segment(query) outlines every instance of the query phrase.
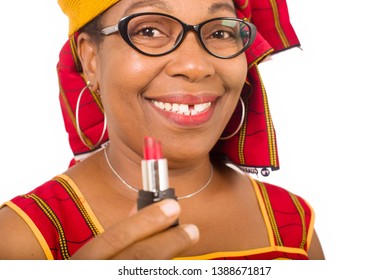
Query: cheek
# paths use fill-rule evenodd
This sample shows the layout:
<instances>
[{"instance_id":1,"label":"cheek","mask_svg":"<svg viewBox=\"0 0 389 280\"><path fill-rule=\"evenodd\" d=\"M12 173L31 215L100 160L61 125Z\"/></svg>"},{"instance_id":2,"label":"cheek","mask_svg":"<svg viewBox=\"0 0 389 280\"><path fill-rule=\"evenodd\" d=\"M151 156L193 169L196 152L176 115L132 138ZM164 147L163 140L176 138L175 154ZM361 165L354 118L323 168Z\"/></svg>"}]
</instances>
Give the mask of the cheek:
<instances>
[{"instance_id":1,"label":"cheek","mask_svg":"<svg viewBox=\"0 0 389 280\"><path fill-rule=\"evenodd\" d=\"M143 115L141 104L142 101L140 97L142 92L148 85L153 78L156 72L155 70L151 70L150 63L141 59L127 50L125 53L118 51L114 53L105 54L99 66L100 89L103 100L104 107L108 117L116 123L126 124L130 127L134 125L134 122L143 123L140 119Z\"/></svg>"},{"instance_id":2,"label":"cheek","mask_svg":"<svg viewBox=\"0 0 389 280\"><path fill-rule=\"evenodd\" d=\"M230 92L240 94L246 80L247 74L247 62L245 56L241 56L239 57L228 61L228 64L225 64L221 65L220 70L223 74L223 79L228 88Z\"/></svg>"},{"instance_id":3,"label":"cheek","mask_svg":"<svg viewBox=\"0 0 389 280\"><path fill-rule=\"evenodd\" d=\"M113 93L119 94L124 91L125 94L138 94L152 79L157 72L155 68L151 67L153 65L147 61L141 59L135 54L129 54L128 52L125 54L117 54L108 58L103 60L100 66L101 72L100 79L102 92Z\"/></svg>"}]
</instances>

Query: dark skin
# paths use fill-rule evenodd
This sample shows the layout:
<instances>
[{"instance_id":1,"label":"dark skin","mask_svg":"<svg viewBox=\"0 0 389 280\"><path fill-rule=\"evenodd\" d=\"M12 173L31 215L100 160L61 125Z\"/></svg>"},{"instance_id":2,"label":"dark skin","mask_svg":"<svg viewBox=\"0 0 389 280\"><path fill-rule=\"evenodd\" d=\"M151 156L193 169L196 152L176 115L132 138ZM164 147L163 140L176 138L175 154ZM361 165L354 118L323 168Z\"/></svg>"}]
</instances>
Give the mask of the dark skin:
<instances>
[{"instance_id":1,"label":"dark skin","mask_svg":"<svg viewBox=\"0 0 389 280\"><path fill-rule=\"evenodd\" d=\"M206 53L198 43L192 31L174 53L156 58L144 56L132 49L117 35L108 36L97 44L87 33L81 33L78 39L78 50L85 74L95 90L99 91L107 117L111 143L106 150L114 168L131 185L139 189L142 184L140 164L142 157L143 137L149 135L161 140L164 154L169 162L169 178L171 186L175 188L178 196L193 193L206 183L210 175L210 151L222 133L237 103L247 72L247 66L244 54L232 59L221 60ZM136 212L137 194L122 184L109 168L102 152L98 152L65 172L76 184L88 202L105 231L74 254L71 259L170 259L175 257L199 255L221 251L239 251L266 247L270 244L268 235L251 181L247 176L233 170L221 163L213 162L214 175L208 187L196 196L178 201L166 200ZM232 2L228 0L173 1L145 1L123 0L106 11L101 19L103 26L114 25L123 16L130 13L152 11L168 13L191 24L196 24L213 17L235 16ZM5 206L0 212L0 225L0 259L44 259L45 255L27 224L14 212ZM212 117L196 125L184 125L162 117L153 106L151 101L178 95L216 96ZM318 236L314 233L308 256L313 259L324 259ZM178 218L181 225L173 228L169 227Z\"/></svg>"}]
</instances>

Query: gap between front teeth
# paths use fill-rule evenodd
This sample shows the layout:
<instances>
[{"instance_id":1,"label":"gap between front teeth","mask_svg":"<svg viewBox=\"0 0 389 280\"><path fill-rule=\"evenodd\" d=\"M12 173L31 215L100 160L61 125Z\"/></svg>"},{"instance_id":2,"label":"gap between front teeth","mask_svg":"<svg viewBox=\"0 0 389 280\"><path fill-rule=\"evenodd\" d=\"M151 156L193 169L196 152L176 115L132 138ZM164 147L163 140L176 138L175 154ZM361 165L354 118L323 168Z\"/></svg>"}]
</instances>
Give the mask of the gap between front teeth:
<instances>
[{"instance_id":1,"label":"gap between front teeth","mask_svg":"<svg viewBox=\"0 0 389 280\"><path fill-rule=\"evenodd\" d=\"M191 105L186 104L168 103L152 100L152 103L157 107L163 110L185 115L195 115L204 111L211 106L211 102L204 103Z\"/></svg>"}]
</instances>

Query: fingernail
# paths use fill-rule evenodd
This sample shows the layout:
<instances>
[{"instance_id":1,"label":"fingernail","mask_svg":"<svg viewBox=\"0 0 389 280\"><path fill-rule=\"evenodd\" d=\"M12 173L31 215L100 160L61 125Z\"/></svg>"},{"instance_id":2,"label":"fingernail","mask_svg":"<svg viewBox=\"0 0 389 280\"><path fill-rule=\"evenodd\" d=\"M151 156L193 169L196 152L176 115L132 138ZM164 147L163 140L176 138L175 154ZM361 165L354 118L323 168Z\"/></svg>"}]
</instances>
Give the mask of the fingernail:
<instances>
[{"instance_id":1,"label":"fingernail","mask_svg":"<svg viewBox=\"0 0 389 280\"><path fill-rule=\"evenodd\" d=\"M191 240L196 241L199 239L199 232L198 228L194 225L188 224L190 225L184 225L182 226L185 232L187 233Z\"/></svg>"},{"instance_id":2,"label":"fingernail","mask_svg":"<svg viewBox=\"0 0 389 280\"><path fill-rule=\"evenodd\" d=\"M179 215L180 208L178 203L173 200L165 200L160 206L161 211L168 217L177 216L178 213Z\"/></svg>"}]
</instances>

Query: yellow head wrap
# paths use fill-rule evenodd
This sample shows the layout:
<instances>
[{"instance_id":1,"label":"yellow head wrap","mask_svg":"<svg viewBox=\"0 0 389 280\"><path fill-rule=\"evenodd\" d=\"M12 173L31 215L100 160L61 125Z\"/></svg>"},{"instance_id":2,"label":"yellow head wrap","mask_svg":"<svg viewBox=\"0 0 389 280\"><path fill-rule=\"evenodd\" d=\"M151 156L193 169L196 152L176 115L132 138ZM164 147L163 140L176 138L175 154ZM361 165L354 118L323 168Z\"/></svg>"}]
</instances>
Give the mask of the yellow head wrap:
<instances>
[{"instance_id":1,"label":"yellow head wrap","mask_svg":"<svg viewBox=\"0 0 389 280\"><path fill-rule=\"evenodd\" d=\"M69 20L69 35L73 34L90 21L116 3L120 1L120 0L67 0L58 0L58 3L64 13L68 16Z\"/></svg>"}]
</instances>

